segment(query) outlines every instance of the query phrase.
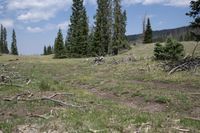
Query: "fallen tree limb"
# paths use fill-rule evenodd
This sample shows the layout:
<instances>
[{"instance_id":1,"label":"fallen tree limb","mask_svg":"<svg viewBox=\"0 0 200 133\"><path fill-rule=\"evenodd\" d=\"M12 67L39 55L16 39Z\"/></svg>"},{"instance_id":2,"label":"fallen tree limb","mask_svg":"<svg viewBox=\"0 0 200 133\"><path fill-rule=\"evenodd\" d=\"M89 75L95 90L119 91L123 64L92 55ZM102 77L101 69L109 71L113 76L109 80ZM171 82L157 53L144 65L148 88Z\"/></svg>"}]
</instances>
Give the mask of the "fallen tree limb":
<instances>
[{"instance_id":1,"label":"fallen tree limb","mask_svg":"<svg viewBox=\"0 0 200 133\"><path fill-rule=\"evenodd\" d=\"M48 118L43 115L34 114L32 113L28 113L27 116L32 117L36 117L40 118L45 119L47 120Z\"/></svg>"},{"instance_id":2,"label":"fallen tree limb","mask_svg":"<svg viewBox=\"0 0 200 133\"><path fill-rule=\"evenodd\" d=\"M23 85L13 84L1 83L0 82L0 86L12 86L21 88L25 87Z\"/></svg>"},{"instance_id":3,"label":"fallen tree limb","mask_svg":"<svg viewBox=\"0 0 200 133\"><path fill-rule=\"evenodd\" d=\"M99 130L89 129L89 132L95 133L102 132L106 131L106 129Z\"/></svg>"},{"instance_id":4,"label":"fallen tree limb","mask_svg":"<svg viewBox=\"0 0 200 133\"><path fill-rule=\"evenodd\" d=\"M19 98L19 97L28 95L32 94L29 92L24 92L26 93L18 94L16 96L9 98L2 99L5 101L9 101L18 100Z\"/></svg>"},{"instance_id":5,"label":"fallen tree limb","mask_svg":"<svg viewBox=\"0 0 200 133\"><path fill-rule=\"evenodd\" d=\"M188 129L174 128L175 129L181 132L190 132L190 130Z\"/></svg>"},{"instance_id":6,"label":"fallen tree limb","mask_svg":"<svg viewBox=\"0 0 200 133\"><path fill-rule=\"evenodd\" d=\"M9 98L5 98L2 100L7 101L15 101L13 100L20 101L27 101L31 102L36 101L50 101L55 103L61 106L68 107L81 108L86 106L80 106L72 104L71 104L55 99L52 98L58 95L72 95L69 93L64 93L66 94L61 93L57 93L49 97L44 96L41 98L31 99L29 98L33 96L33 94L29 92L27 92L25 93L19 94L13 97ZM28 96L28 98L19 98L23 96Z\"/></svg>"},{"instance_id":7,"label":"fallen tree limb","mask_svg":"<svg viewBox=\"0 0 200 133\"><path fill-rule=\"evenodd\" d=\"M189 117L185 117L185 119L188 119L196 121L200 121L200 119L198 118Z\"/></svg>"},{"instance_id":8,"label":"fallen tree limb","mask_svg":"<svg viewBox=\"0 0 200 133\"><path fill-rule=\"evenodd\" d=\"M187 64L187 62L185 63L180 65L172 69L168 74L169 75L170 75L176 71L178 71L176 70Z\"/></svg>"},{"instance_id":9,"label":"fallen tree limb","mask_svg":"<svg viewBox=\"0 0 200 133\"><path fill-rule=\"evenodd\" d=\"M48 98L53 98L59 95L75 95L71 93L57 93L55 94L54 94Z\"/></svg>"},{"instance_id":10,"label":"fallen tree limb","mask_svg":"<svg viewBox=\"0 0 200 133\"><path fill-rule=\"evenodd\" d=\"M44 97L40 99L43 100L51 101L55 103L56 103L61 106L66 106L67 107L68 106L78 108L80 108L84 106L79 106L71 104L66 103L62 101L54 99L48 97Z\"/></svg>"}]
</instances>

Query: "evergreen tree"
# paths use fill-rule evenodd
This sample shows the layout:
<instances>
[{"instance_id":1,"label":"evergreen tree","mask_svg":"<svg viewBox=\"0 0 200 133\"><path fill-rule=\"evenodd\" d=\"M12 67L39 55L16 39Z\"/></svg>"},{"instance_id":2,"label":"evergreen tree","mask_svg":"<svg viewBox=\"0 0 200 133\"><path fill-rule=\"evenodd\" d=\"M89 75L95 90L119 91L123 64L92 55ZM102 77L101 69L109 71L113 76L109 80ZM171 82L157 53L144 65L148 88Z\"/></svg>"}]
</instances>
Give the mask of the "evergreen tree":
<instances>
[{"instance_id":1,"label":"evergreen tree","mask_svg":"<svg viewBox=\"0 0 200 133\"><path fill-rule=\"evenodd\" d=\"M8 46L7 41L7 33L6 28L4 28L3 33L3 53L8 54L9 54Z\"/></svg>"},{"instance_id":2,"label":"evergreen tree","mask_svg":"<svg viewBox=\"0 0 200 133\"><path fill-rule=\"evenodd\" d=\"M0 34L0 53L3 53L3 39L4 35L3 33L4 29L3 31L3 25L1 25Z\"/></svg>"},{"instance_id":3,"label":"evergreen tree","mask_svg":"<svg viewBox=\"0 0 200 133\"><path fill-rule=\"evenodd\" d=\"M113 55L117 55L119 51L123 46L123 40L125 35L124 34L123 32L124 28L123 30L124 24L123 26L125 18L123 16L121 9L121 0L114 0L114 20L113 31L114 29L113 37L112 52Z\"/></svg>"},{"instance_id":4,"label":"evergreen tree","mask_svg":"<svg viewBox=\"0 0 200 133\"><path fill-rule=\"evenodd\" d=\"M123 16L121 17L123 17L122 21L123 19L122 24L122 49L129 49L130 47L127 40L126 33L127 17L126 10L123 12Z\"/></svg>"},{"instance_id":5,"label":"evergreen tree","mask_svg":"<svg viewBox=\"0 0 200 133\"><path fill-rule=\"evenodd\" d=\"M49 55L53 53L52 51L52 47L49 45L47 48L47 54Z\"/></svg>"},{"instance_id":6,"label":"evergreen tree","mask_svg":"<svg viewBox=\"0 0 200 133\"><path fill-rule=\"evenodd\" d=\"M192 35L195 39L197 43L193 51L192 56L193 57L197 48L199 44L200 38L200 0L195 0L194 2L194 0L190 2L190 7L191 11L188 13L185 14L193 18L194 19L192 23L191 21L191 26L193 29L193 31L191 33Z\"/></svg>"},{"instance_id":7,"label":"evergreen tree","mask_svg":"<svg viewBox=\"0 0 200 133\"><path fill-rule=\"evenodd\" d=\"M86 55L90 56L94 56L95 54L92 50L93 46L93 42L95 41L93 41L94 37L94 28L93 26L90 30L88 38L88 45L87 52L88 54Z\"/></svg>"},{"instance_id":8,"label":"evergreen tree","mask_svg":"<svg viewBox=\"0 0 200 133\"><path fill-rule=\"evenodd\" d=\"M86 10L84 6L83 5L83 0L73 0L72 9L72 14L70 18L70 20L71 24L69 26L67 38L65 44L67 51L69 55L69 56L74 57L80 57L85 56L87 55L88 35L89 30L88 27L88 19L86 14Z\"/></svg>"},{"instance_id":9,"label":"evergreen tree","mask_svg":"<svg viewBox=\"0 0 200 133\"><path fill-rule=\"evenodd\" d=\"M152 43L153 42L152 39L152 30L150 20L148 17L146 29L144 39L144 41L142 42L147 43Z\"/></svg>"},{"instance_id":10,"label":"evergreen tree","mask_svg":"<svg viewBox=\"0 0 200 133\"><path fill-rule=\"evenodd\" d=\"M95 17L96 21L95 22L94 35L92 47L93 56L97 56L104 55L108 54L110 50L109 49L111 45L112 41L112 1L108 0L97 0L98 7L96 12L97 12Z\"/></svg>"},{"instance_id":11,"label":"evergreen tree","mask_svg":"<svg viewBox=\"0 0 200 133\"><path fill-rule=\"evenodd\" d=\"M60 28L57 35L57 36L55 40L54 49L54 55L55 53L54 58L64 58L66 56L65 51L64 45L62 32Z\"/></svg>"},{"instance_id":12,"label":"evergreen tree","mask_svg":"<svg viewBox=\"0 0 200 133\"><path fill-rule=\"evenodd\" d=\"M16 55L18 55L17 43L15 30L13 29L12 37L11 50L11 54Z\"/></svg>"},{"instance_id":13,"label":"evergreen tree","mask_svg":"<svg viewBox=\"0 0 200 133\"><path fill-rule=\"evenodd\" d=\"M47 50L46 46L44 46L43 55L47 55Z\"/></svg>"}]
</instances>

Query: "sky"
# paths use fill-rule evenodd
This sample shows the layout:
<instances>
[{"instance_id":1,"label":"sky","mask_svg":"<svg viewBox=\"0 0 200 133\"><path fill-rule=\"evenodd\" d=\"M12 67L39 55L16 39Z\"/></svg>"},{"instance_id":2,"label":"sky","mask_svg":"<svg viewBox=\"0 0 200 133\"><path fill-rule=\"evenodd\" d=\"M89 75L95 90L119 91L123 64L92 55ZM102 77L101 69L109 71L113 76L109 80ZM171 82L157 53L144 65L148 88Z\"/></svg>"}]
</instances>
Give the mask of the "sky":
<instances>
[{"instance_id":1,"label":"sky","mask_svg":"<svg viewBox=\"0 0 200 133\"><path fill-rule=\"evenodd\" d=\"M63 32L65 39L67 31L69 22L70 23L69 19L71 14L71 8L72 0L0 0L0 24L2 24L7 28L8 34L8 42L10 47L11 40L12 30L15 29L17 37L17 42L19 53L25 55L35 55L42 54L44 45L53 45L58 29L61 28ZM184 14L189 11L189 6L190 0L122 0L122 8L127 11L127 35L137 34L142 32L142 23L145 13L150 18L153 30L157 30L173 28L184 26L188 26L191 19ZM94 16L96 12L96 0L84 0L84 4L87 10L87 14L89 19L89 25L93 26L94 21Z\"/></svg>"}]
</instances>

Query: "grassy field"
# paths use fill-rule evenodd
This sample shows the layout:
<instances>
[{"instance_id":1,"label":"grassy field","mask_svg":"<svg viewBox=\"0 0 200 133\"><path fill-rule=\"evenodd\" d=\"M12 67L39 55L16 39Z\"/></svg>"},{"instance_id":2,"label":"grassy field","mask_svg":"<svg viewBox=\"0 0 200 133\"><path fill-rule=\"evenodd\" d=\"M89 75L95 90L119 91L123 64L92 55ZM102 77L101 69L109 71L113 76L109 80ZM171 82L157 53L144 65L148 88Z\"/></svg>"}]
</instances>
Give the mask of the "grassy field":
<instances>
[{"instance_id":1,"label":"grassy field","mask_svg":"<svg viewBox=\"0 0 200 133\"><path fill-rule=\"evenodd\" d=\"M132 133L136 132L153 133L172 133L187 132L196 133L200 132L200 68L195 72L191 71L174 73L172 76L163 71L158 62L153 60L153 44L149 45L143 45L133 46L132 50L115 57L105 57L105 63L98 65L94 65L93 58L83 59L66 59L58 60L52 59L52 56L22 56L18 57L5 55L0 56L0 75L5 75L12 79L12 86L7 84L0 84L0 130L4 133L17 132L29 133L34 132L61 133L65 132L74 133L84 132L85 133L94 133L98 132L103 133ZM186 54L192 53L192 49L194 46L194 42L184 42L185 50ZM63 106L54 101L48 100L44 100L44 97L51 97L55 100L64 102L67 106ZM195 54L200 55L200 47ZM64 95L53 95L57 93L61 93ZM27 81L32 81L27 85ZM17 97L16 96L21 94L25 94Z\"/></svg>"}]
</instances>

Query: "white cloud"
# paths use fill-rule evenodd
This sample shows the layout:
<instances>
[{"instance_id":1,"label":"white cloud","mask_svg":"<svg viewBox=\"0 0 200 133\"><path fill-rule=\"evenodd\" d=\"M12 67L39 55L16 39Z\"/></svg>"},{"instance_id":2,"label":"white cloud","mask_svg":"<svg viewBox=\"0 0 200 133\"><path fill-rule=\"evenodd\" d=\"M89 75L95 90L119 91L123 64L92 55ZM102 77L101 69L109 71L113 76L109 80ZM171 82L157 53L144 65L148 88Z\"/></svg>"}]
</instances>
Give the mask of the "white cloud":
<instances>
[{"instance_id":1,"label":"white cloud","mask_svg":"<svg viewBox=\"0 0 200 133\"><path fill-rule=\"evenodd\" d=\"M25 29L28 29L26 30L33 33L44 32L45 31L56 30L54 29L58 30L59 28L63 30L66 30L68 28L69 22L70 21L64 21L66 22L62 22L58 24L47 24L43 27L33 27L29 26Z\"/></svg>"},{"instance_id":2,"label":"white cloud","mask_svg":"<svg viewBox=\"0 0 200 133\"><path fill-rule=\"evenodd\" d=\"M14 21L11 19L3 19L1 20L0 18L0 25L1 23L4 27L8 28L12 28L14 25Z\"/></svg>"},{"instance_id":3,"label":"white cloud","mask_svg":"<svg viewBox=\"0 0 200 133\"><path fill-rule=\"evenodd\" d=\"M44 31L43 30L43 29L39 27L29 27L31 26L27 27L27 30L30 32L36 33Z\"/></svg>"},{"instance_id":4,"label":"white cloud","mask_svg":"<svg viewBox=\"0 0 200 133\"><path fill-rule=\"evenodd\" d=\"M69 8L71 4L72 0L30 0L9 0L8 3L7 8L12 11L12 10L17 11L19 13L17 18L18 20L29 21L35 21L48 20L51 18L55 17L56 13L61 10Z\"/></svg>"},{"instance_id":5,"label":"white cloud","mask_svg":"<svg viewBox=\"0 0 200 133\"><path fill-rule=\"evenodd\" d=\"M17 11L18 13L17 19L19 20L26 21L36 22L44 20L48 20L56 16L57 13L62 10L68 10L70 7L72 3L72 0L6 0L8 1L7 6L8 9L12 11ZM95 4L96 2L96 0L85 0L84 3L87 4Z\"/></svg>"},{"instance_id":6,"label":"white cloud","mask_svg":"<svg viewBox=\"0 0 200 133\"><path fill-rule=\"evenodd\" d=\"M123 0L123 4L126 5L142 4L144 5L159 4L170 6L185 6L189 5L189 4L191 0Z\"/></svg>"}]
</instances>

